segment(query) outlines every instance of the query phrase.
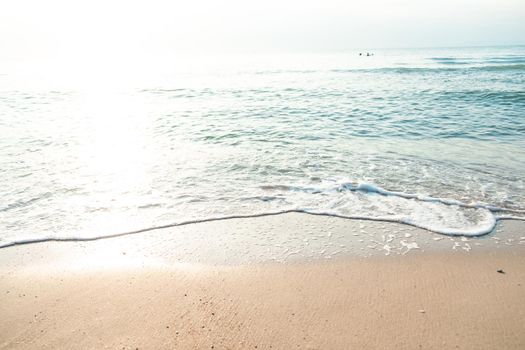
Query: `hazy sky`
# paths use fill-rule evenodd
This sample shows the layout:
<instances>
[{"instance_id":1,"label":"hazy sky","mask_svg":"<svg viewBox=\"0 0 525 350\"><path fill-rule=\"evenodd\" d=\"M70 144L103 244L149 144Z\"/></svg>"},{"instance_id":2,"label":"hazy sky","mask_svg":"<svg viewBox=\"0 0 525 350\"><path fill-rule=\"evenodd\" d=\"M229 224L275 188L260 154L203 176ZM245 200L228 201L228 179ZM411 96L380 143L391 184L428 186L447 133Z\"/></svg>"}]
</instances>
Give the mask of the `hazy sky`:
<instances>
[{"instance_id":1,"label":"hazy sky","mask_svg":"<svg viewBox=\"0 0 525 350\"><path fill-rule=\"evenodd\" d=\"M238 0L138 1L8 0L0 2L0 58L29 58L110 54L139 55L144 53L155 55L181 51L264 51L336 51L358 48L409 47L525 44L525 0L324 0L320 1L286 0L242 1Z\"/></svg>"}]
</instances>

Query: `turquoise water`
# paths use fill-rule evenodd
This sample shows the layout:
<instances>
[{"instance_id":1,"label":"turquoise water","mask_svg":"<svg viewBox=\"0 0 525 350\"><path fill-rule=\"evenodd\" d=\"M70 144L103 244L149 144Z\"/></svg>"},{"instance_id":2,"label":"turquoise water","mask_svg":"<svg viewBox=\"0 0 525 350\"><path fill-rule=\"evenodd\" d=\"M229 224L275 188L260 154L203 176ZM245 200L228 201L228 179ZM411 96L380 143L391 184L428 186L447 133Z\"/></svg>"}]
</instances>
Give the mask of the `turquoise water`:
<instances>
[{"instance_id":1,"label":"turquoise water","mask_svg":"<svg viewBox=\"0 0 525 350\"><path fill-rule=\"evenodd\" d=\"M0 62L0 244L36 238L96 236L195 219L294 210L400 221L446 234L476 235L490 232L499 217L525 217L525 47L377 50L371 58L357 53L176 57L145 65L130 65L99 62L84 67L55 65L41 67L27 63Z\"/></svg>"}]
</instances>

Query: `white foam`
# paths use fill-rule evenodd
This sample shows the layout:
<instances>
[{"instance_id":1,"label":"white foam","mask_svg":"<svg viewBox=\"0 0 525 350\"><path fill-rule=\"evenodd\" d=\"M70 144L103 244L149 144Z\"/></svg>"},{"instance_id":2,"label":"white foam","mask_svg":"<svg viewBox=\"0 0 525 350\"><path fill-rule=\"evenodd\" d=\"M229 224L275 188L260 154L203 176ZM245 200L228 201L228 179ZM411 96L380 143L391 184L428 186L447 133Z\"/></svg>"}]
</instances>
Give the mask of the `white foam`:
<instances>
[{"instance_id":1,"label":"white foam","mask_svg":"<svg viewBox=\"0 0 525 350\"><path fill-rule=\"evenodd\" d=\"M395 191L390 191L369 183L358 183L345 182L341 184L330 187L326 185L316 190L337 197L324 204L319 201L317 210L312 210L312 205L308 205L308 212L327 213L339 216L372 220L395 222L406 224L442 234L453 236L480 236L490 233L495 227L498 220L503 219L525 220L525 210L519 209L510 209L479 203L466 203L453 199L433 197ZM312 189L308 188L308 193L314 193Z\"/></svg>"},{"instance_id":2,"label":"white foam","mask_svg":"<svg viewBox=\"0 0 525 350\"><path fill-rule=\"evenodd\" d=\"M400 243L402 247L406 248L406 249L402 254L404 255L411 251L412 250L416 249L420 249L419 245L415 242L407 242L403 240Z\"/></svg>"},{"instance_id":3,"label":"white foam","mask_svg":"<svg viewBox=\"0 0 525 350\"><path fill-rule=\"evenodd\" d=\"M481 236L491 232L495 228L497 221L505 219L512 220L525 220L525 210L519 209L509 209L477 203L469 204L454 200L386 190L378 186L365 183L354 184L350 183L344 183L335 187L309 188L293 187L292 192L298 198L291 198L291 202L309 204L303 206L299 205L292 209L263 212L243 215L219 215L212 217L182 221L174 223L125 232L93 236L50 236L7 241L0 243L0 248L33 243L56 241L88 241L116 237L183 225L222 220L248 218L283 214L292 212L336 217L350 219L398 223L413 226L444 235L455 236ZM330 198L331 194L338 194L340 198ZM359 226L362 234L364 226L361 222ZM318 193L329 194L322 197ZM357 192L365 195L355 196ZM329 201L322 202L327 196ZM328 232L327 236L331 237L332 233Z\"/></svg>"},{"instance_id":4,"label":"white foam","mask_svg":"<svg viewBox=\"0 0 525 350\"><path fill-rule=\"evenodd\" d=\"M351 183L345 183L340 186L340 188L355 191L361 191L380 194L386 196L395 196L407 199L415 199L422 202L430 202L441 203L449 206L453 205L466 208L479 209L486 209L492 212L502 211L520 214L525 214L525 210L519 209L510 209L479 203L465 203L454 199L433 197L401 192L387 190L375 185L366 183L359 183L355 185Z\"/></svg>"}]
</instances>

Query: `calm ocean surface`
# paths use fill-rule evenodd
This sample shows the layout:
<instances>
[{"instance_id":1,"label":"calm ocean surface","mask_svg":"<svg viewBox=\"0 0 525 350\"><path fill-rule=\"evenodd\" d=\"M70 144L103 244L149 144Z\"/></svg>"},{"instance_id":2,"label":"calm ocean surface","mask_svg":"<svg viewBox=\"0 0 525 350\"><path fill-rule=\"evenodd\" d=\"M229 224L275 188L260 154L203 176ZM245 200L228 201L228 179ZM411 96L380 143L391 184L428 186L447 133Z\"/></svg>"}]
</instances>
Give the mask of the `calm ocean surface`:
<instances>
[{"instance_id":1,"label":"calm ocean surface","mask_svg":"<svg viewBox=\"0 0 525 350\"><path fill-rule=\"evenodd\" d=\"M45 68L19 62L0 62L0 246L13 241L49 237L79 237L110 234L193 219L272 212L294 209L351 216L397 220L447 234L480 234L490 231L498 217L525 217L525 47L502 47L494 48L376 50L373 57L359 56L358 51L339 54L224 56L167 59L155 64L105 62L103 57L86 66L58 64Z\"/></svg>"}]
</instances>

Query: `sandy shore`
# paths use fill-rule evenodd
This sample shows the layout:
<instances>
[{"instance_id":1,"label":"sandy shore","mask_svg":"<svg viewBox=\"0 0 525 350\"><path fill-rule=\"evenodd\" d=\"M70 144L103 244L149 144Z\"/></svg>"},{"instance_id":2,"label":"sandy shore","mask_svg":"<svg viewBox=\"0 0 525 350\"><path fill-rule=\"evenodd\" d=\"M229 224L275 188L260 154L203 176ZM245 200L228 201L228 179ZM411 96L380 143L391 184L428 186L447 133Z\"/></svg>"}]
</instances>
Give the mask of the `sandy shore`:
<instances>
[{"instance_id":1,"label":"sandy shore","mask_svg":"<svg viewBox=\"0 0 525 350\"><path fill-rule=\"evenodd\" d=\"M122 252L122 245L105 242L66 245L48 244L11 248L0 252L0 261L5 262L0 269L0 349L328 349L370 348L441 349L524 349L525 342L525 248L519 245L503 250L495 249L455 253L439 251L393 256L355 257L350 256L299 263L258 263L233 266L187 263L162 263L143 252L143 259L137 259L139 252ZM88 261L103 246L111 246L111 251L120 258L107 263L78 265L77 261ZM66 248L69 254L57 253Z\"/></svg>"}]
</instances>

